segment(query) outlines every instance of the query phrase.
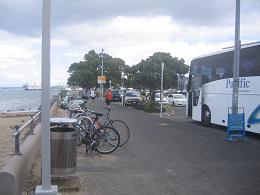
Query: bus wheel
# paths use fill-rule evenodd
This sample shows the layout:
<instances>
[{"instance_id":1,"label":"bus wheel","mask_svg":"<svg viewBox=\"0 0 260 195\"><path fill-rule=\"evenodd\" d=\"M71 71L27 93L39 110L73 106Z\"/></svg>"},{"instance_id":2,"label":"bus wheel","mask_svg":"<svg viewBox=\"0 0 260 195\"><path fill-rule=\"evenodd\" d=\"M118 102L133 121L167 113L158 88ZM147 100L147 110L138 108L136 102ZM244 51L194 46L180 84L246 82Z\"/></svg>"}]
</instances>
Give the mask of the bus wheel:
<instances>
[{"instance_id":1,"label":"bus wheel","mask_svg":"<svg viewBox=\"0 0 260 195\"><path fill-rule=\"evenodd\" d=\"M207 108L203 110L202 117L202 124L206 126L211 126L211 114L209 109Z\"/></svg>"}]
</instances>

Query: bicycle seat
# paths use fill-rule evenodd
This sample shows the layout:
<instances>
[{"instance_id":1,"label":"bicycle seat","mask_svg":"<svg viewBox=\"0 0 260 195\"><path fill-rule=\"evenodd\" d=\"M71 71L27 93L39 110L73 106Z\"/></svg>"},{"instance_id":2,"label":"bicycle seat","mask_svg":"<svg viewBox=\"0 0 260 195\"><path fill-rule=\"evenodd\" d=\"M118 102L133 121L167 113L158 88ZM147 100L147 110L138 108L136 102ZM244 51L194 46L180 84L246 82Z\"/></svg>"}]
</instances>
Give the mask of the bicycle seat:
<instances>
[{"instance_id":1,"label":"bicycle seat","mask_svg":"<svg viewBox=\"0 0 260 195\"><path fill-rule=\"evenodd\" d=\"M93 111L88 111L93 114L94 114L98 117L104 116L104 113L97 112Z\"/></svg>"},{"instance_id":2,"label":"bicycle seat","mask_svg":"<svg viewBox=\"0 0 260 195\"><path fill-rule=\"evenodd\" d=\"M76 109L71 111L74 113L80 113L85 112L81 109Z\"/></svg>"}]
</instances>

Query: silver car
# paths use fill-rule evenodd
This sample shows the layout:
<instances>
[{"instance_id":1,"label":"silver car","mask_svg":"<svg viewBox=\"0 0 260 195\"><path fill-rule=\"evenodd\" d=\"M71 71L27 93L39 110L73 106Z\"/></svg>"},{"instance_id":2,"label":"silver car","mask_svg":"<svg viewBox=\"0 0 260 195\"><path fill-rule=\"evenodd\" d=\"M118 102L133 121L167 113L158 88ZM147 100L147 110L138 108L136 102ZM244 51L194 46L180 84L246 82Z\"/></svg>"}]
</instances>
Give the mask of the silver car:
<instances>
[{"instance_id":1,"label":"silver car","mask_svg":"<svg viewBox=\"0 0 260 195\"><path fill-rule=\"evenodd\" d=\"M169 94L167 97L167 99L170 105L171 104L175 106L186 106L186 101L187 103L186 97L182 94Z\"/></svg>"},{"instance_id":2,"label":"silver car","mask_svg":"<svg viewBox=\"0 0 260 195\"><path fill-rule=\"evenodd\" d=\"M142 100L139 92L135 91L126 91L124 98L124 104L127 105L131 105L141 103Z\"/></svg>"}]
</instances>

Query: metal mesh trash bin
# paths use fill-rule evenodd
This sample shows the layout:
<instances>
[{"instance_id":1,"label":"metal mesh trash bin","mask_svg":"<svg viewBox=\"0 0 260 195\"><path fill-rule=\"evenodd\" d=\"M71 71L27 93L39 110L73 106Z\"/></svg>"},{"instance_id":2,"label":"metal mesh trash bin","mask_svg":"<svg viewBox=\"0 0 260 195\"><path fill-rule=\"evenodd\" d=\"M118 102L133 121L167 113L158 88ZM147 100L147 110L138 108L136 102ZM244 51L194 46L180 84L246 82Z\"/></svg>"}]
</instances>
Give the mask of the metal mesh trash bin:
<instances>
[{"instance_id":1,"label":"metal mesh trash bin","mask_svg":"<svg viewBox=\"0 0 260 195\"><path fill-rule=\"evenodd\" d=\"M65 175L70 174L76 172L77 156L76 145L77 147L77 134L75 129L67 127L53 127L55 128L51 128L50 136L51 154L51 174L54 175Z\"/></svg>"}]
</instances>

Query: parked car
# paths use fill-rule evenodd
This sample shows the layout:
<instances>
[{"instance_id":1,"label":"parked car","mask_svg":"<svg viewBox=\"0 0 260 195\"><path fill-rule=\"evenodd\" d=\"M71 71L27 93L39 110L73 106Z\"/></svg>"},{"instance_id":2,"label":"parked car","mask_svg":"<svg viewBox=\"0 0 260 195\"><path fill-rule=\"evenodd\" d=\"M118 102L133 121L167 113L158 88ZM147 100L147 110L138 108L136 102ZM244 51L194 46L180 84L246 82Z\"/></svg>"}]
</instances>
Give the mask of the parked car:
<instances>
[{"instance_id":1,"label":"parked car","mask_svg":"<svg viewBox=\"0 0 260 195\"><path fill-rule=\"evenodd\" d=\"M167 97L167 99L170 105L171 104L175 106L186 106L186 101L187 103L186 97L182 94L169 94Z\"/></svg>"},{"instance_id":2,"label":"parked car","mask_svg":"<svg viewBox=\"0 0 260 195\"><path fill-rule=\"evenodd\" d=\"M112 90L112 101L116 102L121 101L121 96L118 90Z\"/></svg>"},{"instance_id":3,"label":"parked car","mask_svg":"<svg viewBox=\"0 0 260 195\"><path fill-rule=\"evenodd\" d=\"M155 96L155 101L161 103L160 98L160 93L156 93ZM162 94L162 104L168 104L168 101L166 97Z\"/></svg>"},{"instance_id":4,"label":"parked car","mask_svg":"<svg viewBox=\"0 0 260 195\"><path fill-rule=\"evenodd\" d=\"M126 92L124 96L124 104L127 105L131 105L141 103L142 100L139 92L131 90L132 91L126 91Z\"/></svg>"}]
</instances>

